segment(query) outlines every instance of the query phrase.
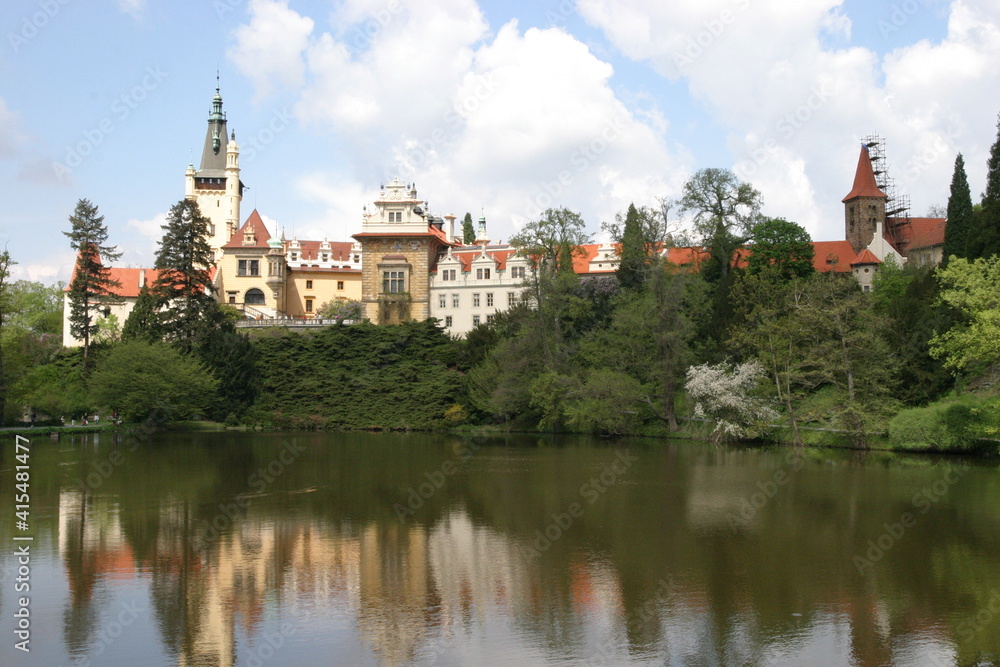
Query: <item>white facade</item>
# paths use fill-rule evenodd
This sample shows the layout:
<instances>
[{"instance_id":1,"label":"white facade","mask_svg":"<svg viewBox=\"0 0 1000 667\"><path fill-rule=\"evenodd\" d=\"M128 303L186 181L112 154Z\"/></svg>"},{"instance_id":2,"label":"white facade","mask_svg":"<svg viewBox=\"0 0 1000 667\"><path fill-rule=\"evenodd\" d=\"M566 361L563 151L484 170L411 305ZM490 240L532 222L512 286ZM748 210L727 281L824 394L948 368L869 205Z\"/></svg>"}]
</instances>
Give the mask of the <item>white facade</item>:
<instances>
[{"instance_id":1,"label":"white facade","mask_svg":"<svg viewBox=\"0 0 1000 667\"><path fill-rule=\"evenodd\" d=\"M438 259L436 272L430 276L431 316L440 320L447 334L464 335L478 324L491 321L497 312L506 310L518 302L524 289L525 279L531 270L529 260L514 252L508 245L490 247L484 244L480 247L451 248Z\"/></svg>"}]
</instances>

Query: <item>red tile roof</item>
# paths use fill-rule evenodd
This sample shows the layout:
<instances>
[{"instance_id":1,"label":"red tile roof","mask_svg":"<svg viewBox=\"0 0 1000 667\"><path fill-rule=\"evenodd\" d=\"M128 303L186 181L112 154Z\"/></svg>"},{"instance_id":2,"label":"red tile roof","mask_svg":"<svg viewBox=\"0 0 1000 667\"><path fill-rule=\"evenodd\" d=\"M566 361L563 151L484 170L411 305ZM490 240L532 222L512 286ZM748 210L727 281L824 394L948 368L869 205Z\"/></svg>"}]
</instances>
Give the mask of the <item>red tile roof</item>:
<instances>
[{"instance_id":1,"label":"red tile roof","mask_svg":"<svg viewBox=\"0 0 1000 667\"><path fill-rule=\"evenodd\" d=\"M850 263L856 254L848 241L844 240L837 241L816 241L812 243L814 250L813 266L816 271L821 273L832 272L850 272Z\"/></svg>"},{"instance_id":2,"label":"red tile roof","mask_svg":"<svg viewBox=\"0 0 1000 667\"><path fill-rule=\"evenodd\" d=\"M943 245L946 225L946 218L915 218L901 219L891 218L889 222L890 238L899 250L908 250Z\"/></svg>"},{"instance_id":3,"label":"red tile roof","mask_svg":"<svg viewBox=\"0 0 1000 667\"><path fill-rule=\"evenodd\" d=\"M850 263L851 266L870 264L881 264L881 262L869 249L865 248L860 252L857 255Z\"/></svg>"},{"instance_id":4,"label":"red tile roof","mask_svg":"<svg viewBox=\"0 0 1000 667\"><path fill-rule=\"evenodd\" d=\"M268 241L271 237L264 224L257 210L254 209L244 224L223 247L232 249L245 248L268 248ZM255 237L255 243L251 245L244 244L244 235L247 230L253 230Z\"/></svg>"},{"instance_id":5,"label":"red tile roof","mask_svg":"<svg viewBox=\"0 0 1000 667\"><path fill-rule=\"evenodd\" d=\"M858 197L874 197L887 198L887 195L879 189L876 183L875 178L867 145L862 145L853 186L852 191L841 201L845 202Z\"/></svg>"},{"instance_id":6,"label":"red tile roof","mask_svg":"<svg viewBox=\"0 0 1000 667\"><path fill-rule=\"evenodd\" d=\"M345 263L350 263L352 258L352 250L353 244L349 242L329 242L329 251L331 261ZM322 243L321 241L311 241L307 240L298 242L301 249L300 260L319 260L321 255L320 247Z\"/></svg>"},{"instance_id":7,"label":"red tile roof","mask_svg":"<svg viewBox=\"0 0 1000 667\"><path fill-rule=\"evenodd\" d=\"M471 263L481 255L482 247L477 247L463 246L462 249L453 249L452 256L461 263L461 272L467 272L471 271ZM496 270L505 270L507 258L514 254L514 250L508 246L496 249L491 249L487 245L487 255L497 262Z\"/></svg>"}]
</instances>

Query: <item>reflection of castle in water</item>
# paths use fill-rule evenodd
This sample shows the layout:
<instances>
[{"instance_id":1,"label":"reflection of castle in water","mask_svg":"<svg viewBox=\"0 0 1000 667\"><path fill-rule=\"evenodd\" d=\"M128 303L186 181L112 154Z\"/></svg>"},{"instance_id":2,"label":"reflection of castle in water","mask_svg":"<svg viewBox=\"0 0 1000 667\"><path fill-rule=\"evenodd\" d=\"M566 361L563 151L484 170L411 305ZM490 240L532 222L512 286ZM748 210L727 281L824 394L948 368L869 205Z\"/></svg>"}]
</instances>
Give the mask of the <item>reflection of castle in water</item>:
<instances>
[{"instance_id":1,"label":"reflection of castle in water","mask_svg":"<svg viewBox=\"0 0 1000 667\"><path fill-rule=\"evenodd\" d=\"M66 489L60 494L60 554L68 569L72 594L66 640L82 649L94 629L93 597L95 588L106 579L150 578L152 604L162 640L179 665L215 665L227 667L245 662L245 650L254 651L264 626L273 627L275 617L299 631L305 623L326 622L333 615L354 619L360 637L382 665L402 665L433 654L460 637L472 634L488 617L531 618L552 602L536 569L513 540L487 527L475 525L465 512L454 511L432 526L370 522L359 529L349 525L334 527L307 520L275 520L256 516L252 508L216 539L207 539L187 502L177 499L160 503L141 530L127 530L117 505L109 498ZM564 597L566 611L621 613L621 601L607 567L596 576L587 563L578 563ZM150 528L155 532L141 537L145 545L133 547L129 542Z\"/></svg>"},{"instance_id":2,"label":"reflection of castle in water","mask_svg":"<svg viewBox=\"0 0 1000 667\"><path fill-rule=\"evenodd\" d=\"M203 507L173 496L135 516L108 497L71 489L59 493L59 553L67 569L70 591L64 634L70 653L85 654L99 628L99 589L114 579L150 582L150 622L156 622L165 649L181 665L235 666L266 647L266 635L293 629L284 639L289 645L303 638L330 635L332 626L343 623L381 665L434 664L445 655L462 663L464 650L481 651L484 643L502 641L528 655L527 663L581 656L602 656L608 665L632 661L636 655L667 656L694 664L709 649L720 664L731 659L755 662L787 640L769 645L770 630L752 590L745 588L717 589L719 581L677 581L667 574L656 592L620 562L603 559L593 549L558 558L532 556L514 536L475 522L465 510L454 508L429 526L386 519L357 525L313 519L310 515L277 517L251 504L218 535L203 531L220 506ZM868 610L849 597L824 599L826 610L801 626L796 642L812 641L817 633L839 632L867 655L891 656L883 648L865 645L871 635L858 629L888 624L875 595ZM691 493L688 520L693 525L716 525L734 503L723 483L714 494ZM717 635L722 626L729 627L725 641Z\"/></svg>"}]
</instances>

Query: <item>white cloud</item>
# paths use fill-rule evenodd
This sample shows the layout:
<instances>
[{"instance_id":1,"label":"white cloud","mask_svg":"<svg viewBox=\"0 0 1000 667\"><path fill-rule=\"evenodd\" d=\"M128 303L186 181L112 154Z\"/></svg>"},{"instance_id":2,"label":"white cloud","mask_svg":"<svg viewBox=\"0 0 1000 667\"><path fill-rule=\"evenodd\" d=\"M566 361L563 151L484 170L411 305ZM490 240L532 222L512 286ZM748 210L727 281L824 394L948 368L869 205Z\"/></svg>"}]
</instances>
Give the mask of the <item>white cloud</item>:
<instances>
[{"instance_id":1,"label":"white cloud","mask_svg":"<svg viewBox=\"0 0 1000 667\"><path fill-rule=\"evenodd\" d=\"M288 0L251 0L250 5L251 20L249 24L239 27L236 34L236 45L229 50L228 55L244 74L253 79L259 98L265 98L284 89L295 89L303 83L304 70L303 53L307 45L314 26L313 20L300 15L288 7Z\"/></svg>"},{"instance_id":2,"label":"white cloud","mask_svg":"<svg viewBox=\"0 0 1000 667\"><path fill-rule=\"evenodd\" d=\"M357 231L361 205L372 199L378 180L395 177L419 183L435 214L487 211L492 238L507 238L526 220L548 207L566 206L582 212L593 230L631 202L646 203L679 187L680 161L664 148L669 125L663 114L644 98L641 110L630 108L611 87L612 68L573 36L558 29L521 29L513 20L491 34L479 7L470 0L394 0L390 3L353 1L342 4L333 17L335 27L298 43L294 59L278 48L276 57L306 62L306 72L294 116L305 125L333 135L346 146L354 177L312 173L300 178L302 194L326 206L326 220L296 224L298 238ZM251 24L257 31L278 30L285 22L300 23L305 18L283 19L286 8L282 2L256 3ZM234 53L250 52L250 32L240 28ZM258 49L254 59L271 60L269 46ZM255 78L260 93L269 85Z\"/></svg>"},{"instance_id":3,"label":"white cloud","mask_svg":"<svg viewBox=\"0 0 1000 667\"><path fill-rule=\"evenodd\" d=\"M138 21L145 8L146 0L117 0L120 11L129 15Z\"/></svg>"},{"instance_id":4,"label":"white cloud","mask_svg":"<svg viewBox=\"0 0 1000 667\"><path fill-rule=\"evenodd\" d=\"M951 4L947 37L939 43L924 40L882 55L871 49L847 45L852 26L840 0L810 0L791 4L778 0L715 0L710 2L650 4L641 0L580 0L577 7L588 22L602 29L615 46L632 59L646 61L668 80L685 80L691 92L719 122L729 127L728 143L737 171L764 193L766 212L802 222L818 238L843 238L842 196L849 190L861 139L875 130L885 137L891 174L903 192L911 194L913 215L921 215L930 204L946 201L954 155L960 151L982 159L993 140L993 118L1000 105L1000 71L993 66L1000 56L1000 6L995 0L954 0Z\"/></svg>"}]
</instances>

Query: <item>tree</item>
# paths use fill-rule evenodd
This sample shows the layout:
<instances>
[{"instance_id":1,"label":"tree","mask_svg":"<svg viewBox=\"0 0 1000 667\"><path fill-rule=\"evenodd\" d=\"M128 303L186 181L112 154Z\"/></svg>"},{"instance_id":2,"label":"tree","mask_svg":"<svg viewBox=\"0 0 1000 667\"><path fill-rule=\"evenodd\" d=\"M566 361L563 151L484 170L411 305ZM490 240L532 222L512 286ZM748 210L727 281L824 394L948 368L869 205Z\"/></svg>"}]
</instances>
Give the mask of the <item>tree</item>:
<instances>
[{"instance_id":1,"label":"tree","mask_svg":"<svg viewBox=\"0 0 1000 667\"><path fill-rule=\"evenodd\" d=\"M109 301L113 294L112 289L120 286L119 282L111 278L111 269L102 262L117 260L121 255L116 246L107 245L108 233L103 216L99 215L97 206L86 199L81 199L69 219L72 226L71 231L63 233L70 239L70 245L76 252L77 257L73 276L69 286L70 312L69 316L70 330L74 337L83 339L83 372L86 376L91 335L96 333L98 326L92 316L92 310Z\"/></svg>"},{"instance_id":2,"label":"tree","mask_svg":"<svg viewBox=\"0 0 1000 667\"><path fill-rule=\"evenodd\" d=\"M945 366L960 371L979 372L1000 361L1000 256L994 256L972 260L957 258L946 267L937 270L937 275L941 288L940 296L941 302L954 309L963 319L944 332L934 336L930 341L930 352L935 357L944 359Z\"/></svg>"},{"instance_id":3,"label":"tree","mask_svg":"<svg viewBox=\"0 0 1000 667\"><path fill-rule=\"evenodd\" d=\"M987 166L987 181L986 190L982 196L982 212L967 239L967 245L966 256L971 259L982 257L989 257L1000 253L1000 116L998 116L997 131L997 137L991 148Z\"/></svg>"},{"instance_id":4,"label":"tree","mask_svg":"<svg viewBox=\"0 0 1000 667\"><path fill-rule=\"evenodd\" d=\"M963 155L959 153L956 158L950 189L946 215L947 221L945 229L942 264L946 265L951 256L966 257L969 230L973 222L973 211L970 190L966 174Z\"/></svg>"},{"instance_id":5,"label":"tree","mask_svg":"<svg viewBox=\"0 0 1000 667\"><path fill-rule=\"evenodd\" d=\"M6 336L5 321L11 310L10 279L11 266L15 263L10 256L9 252L6 248L0 252L0 337ZM0 345L0 426L4 423L7 392L7 382L2 345Z\"/></svg>"},{"instance_id":6,"label":"tree","mask_svg":"<svg viewBox=\"0 0 1000 667\"><path fill-rule=\"evenodd\" d=\"M784 281L799 277L805 277L814 272L813 260L814 250L809 233L799 225L781 218L770 218L757 225L754 231L754 240L748 262L747 271L751 274L760 274L765 267L772 267L776 270L771 274Z\"/></svg>"},{"instance_id":7,"label":"tree","mask_svg":"<svg viewBox=\"0 0 1000 667\"><path fill-rule=\"evenodd\" d=\"M713 442L758 436L766 427L766 422L776 417L774 411L761 399L752 394L766 374L764 368L757 362L752 360L735 365L729 363L694 365L688 369L685 388L695 403L694 414L698 417L708 417L716 422L712 435Z\"/></svg>"},{"instance_id":8,"label":"tree","mask_svg":"<svg viewBox=\"0 0 1000 667\"><path fill-rule=\"evenodd\" d=\"M463 243L466 245L473 245L476 239L476 230L473 223L471 213L467 212L464 217L462 227Z\"/></svg>"},{"instance_id":9,"label":"tree","mask_svg":"<svg viewBox=\"0 0 1000 667\"><path fill-rule=\"evenodd\" d=\"M670 240L665 205L659 212L647 207L637 208L631 203L625 215L617 213L615 223L606 223L602 225L603 230L608 233L614 243L618 244L620 260L616 274L622 286L628 289L637 289L643 285L654 266L659 266L657 260L660 252L669 245Z\"/></svg>"},{"instance_id":10,"label":"tree","mask_svg":"<svg viewBox=\"0 0 1000 667\"><path fill-rule=\"evenodd\" d=\"M545 265L551 273L573 273L573 257L581 255L584 251L582 245L590 241L590 235L585 232L585 223L580 215L564 208L545 210L540 220L525 223L519 233L511 238L511 244L532 259L536 267Z\"/></svg>"},{"instance_id":11,"label":"tree","mask_svg":"<svg viewBox=\"0 0 1000 667\"><path fill-rule=\"evenodd\" d=\"M363 304L359 301L345 300L333 300L322 304L317 310L316 316L321 319L351 320L360 321L364 318Z\"/></svg>"},{"instance_id":12,"label":"tree","mask_svg":"<svg viewBox=\"0 0 1000 667\"><path fill-rule=\"evenodd\" d=\"M198 335L204 332L209 311L218 307L212 295L212 280L209 268L213 262L212 251L208 243L209 219L201 214L196 202L184 199L173 206L169 212L155 262L159 274L152 289L157 298L164 335L169 340L179 342L183 348L190 351Z\"/></svg>"},{"instance_id":13,"label":"tree","mask_svg":"<svg viewBox=\"0 0 1000 667\"><path fill-rule=\"evenodd\" d=\"M679 203L682 212L693 214L694 231L700 236L702 245L709 248L714 264L713 273L717 271L720 278L728 275L736 250L752 238L760 216L761 194L749 184L741 182L730 170L710 168L698 171L684 186Z\"/></svg>"},{"instance_id":14,"label":"tree","mask_svg":"<svg viewBox=\"0 0 1000 667\"><path fill-rule=\"evenodd\" d=\"M166 344L132 341L119 344L104 356L90 378L91 397L99 406L120 412L130 420L139 421L147 418L156 411L163 411L173 419L183 419L203 414L213 402L217 382L198 360Z\"/></svg>"},{"instance_id":15,"label":"tree","mask_svg":"<svg viewBox=\"0 0 1000 667\"><path fill-rule=\"evenodd\" d=\"M121 341L139 340L149 342L157 342L162 340L163 336L157 311L157 299L145 284L140 289L140 293L134 306L122 328L121 335Z\"/></svg>"}]
</instances>

